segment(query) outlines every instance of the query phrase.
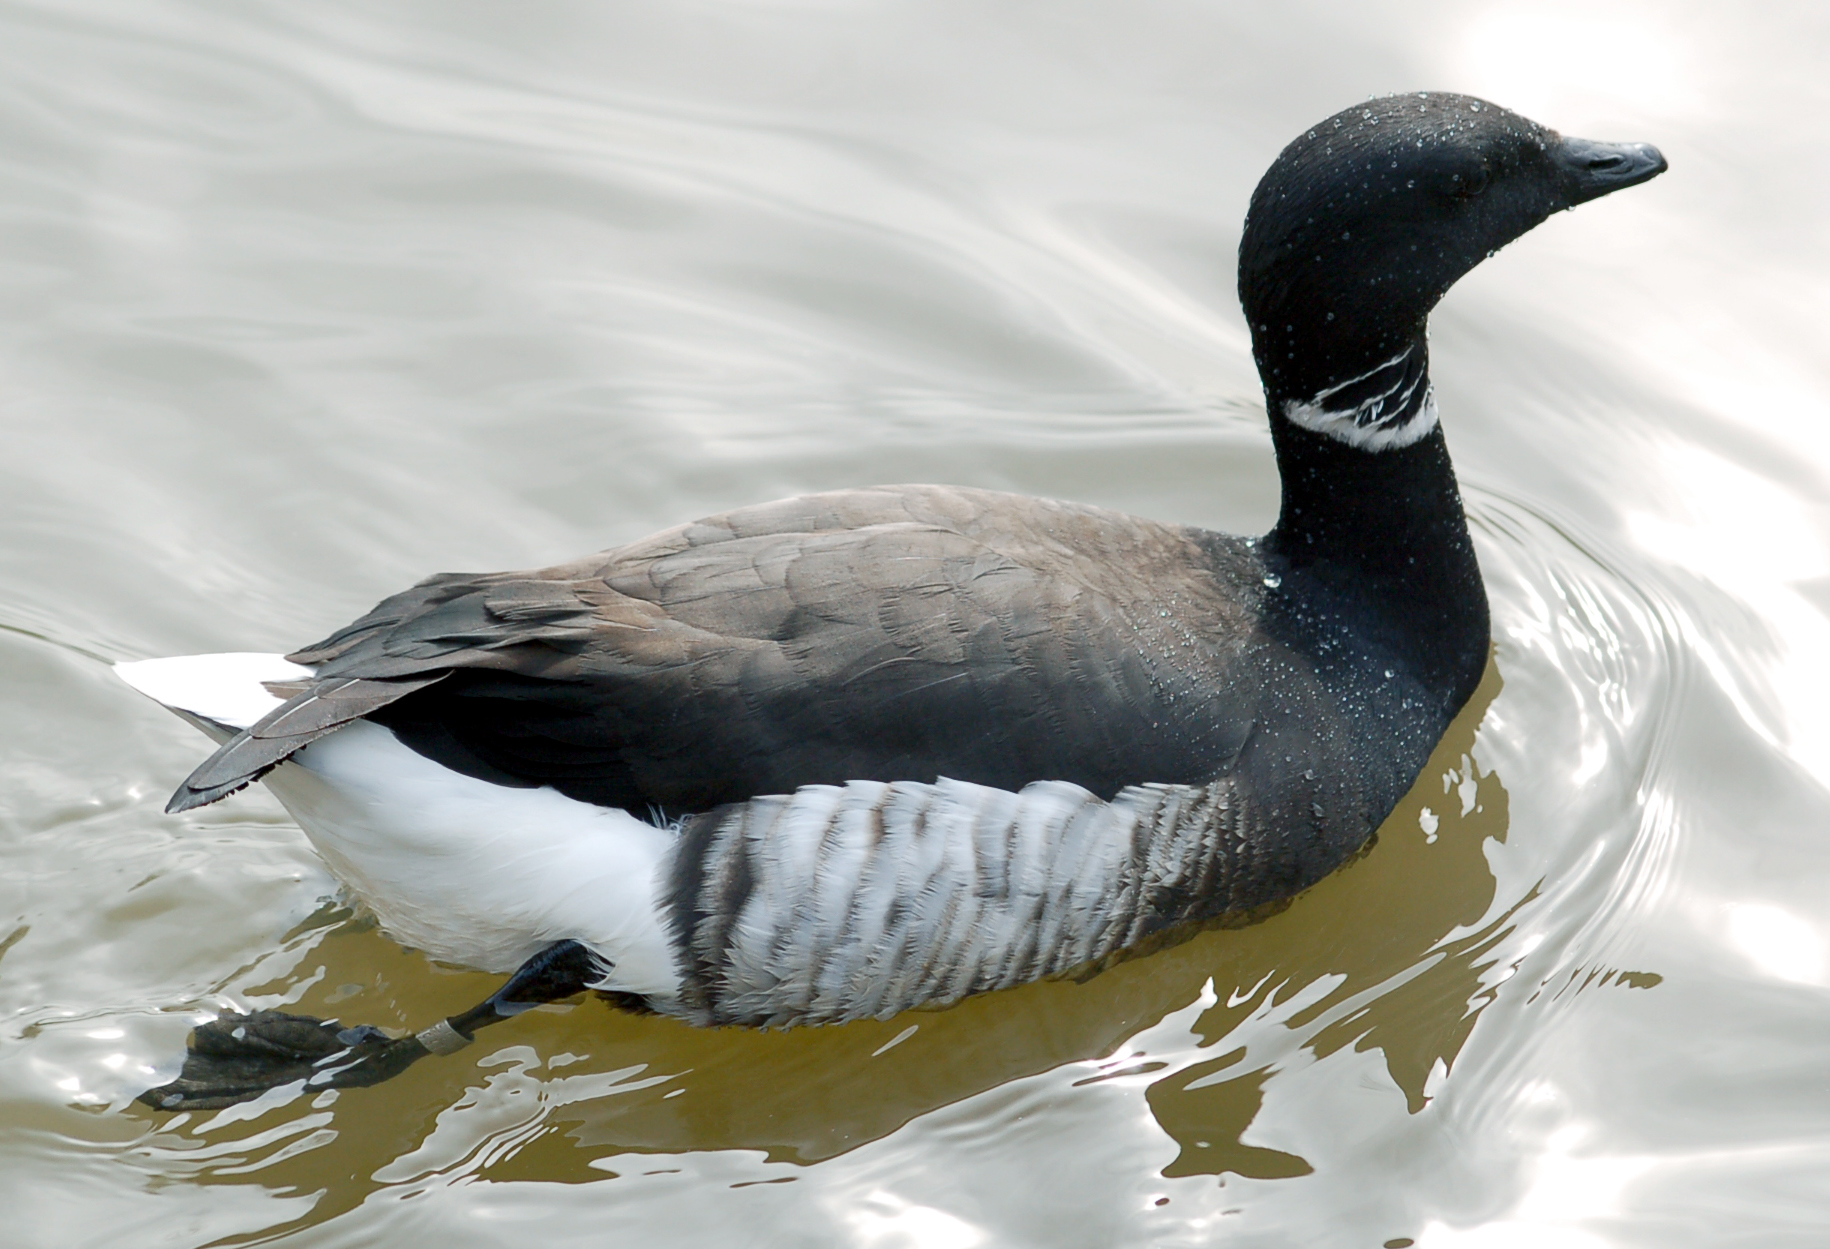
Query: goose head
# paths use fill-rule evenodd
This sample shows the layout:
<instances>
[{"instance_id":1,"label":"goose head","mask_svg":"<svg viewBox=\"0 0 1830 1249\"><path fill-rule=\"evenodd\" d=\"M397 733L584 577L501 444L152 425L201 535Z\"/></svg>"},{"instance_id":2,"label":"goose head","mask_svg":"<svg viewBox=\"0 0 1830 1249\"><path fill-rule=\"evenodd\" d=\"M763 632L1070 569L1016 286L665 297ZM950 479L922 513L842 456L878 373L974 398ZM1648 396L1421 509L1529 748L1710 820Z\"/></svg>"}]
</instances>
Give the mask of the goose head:
<instances>
[{"instance_id":1,"label":"goose head","mask_svg":"<svg viewBox=\"0 0 1830 1249\"><path fill-rule=\"evenodd\" d=\"M1239 290L1274 421L1279 417L1372 452L1402 447L1423 438L1435 427L1435 409L1427 378L1425 332L1428 314L1448 289L1481 261L1559 211L1648 180L1667 169L1663 156L1649 143L1603 143L1565 136L1490 102L1464 95L1428 92L1372 99L1328 117L1288 145L1268 170L1252 197L1240 248Z\"/></svg>"}]
</instances>

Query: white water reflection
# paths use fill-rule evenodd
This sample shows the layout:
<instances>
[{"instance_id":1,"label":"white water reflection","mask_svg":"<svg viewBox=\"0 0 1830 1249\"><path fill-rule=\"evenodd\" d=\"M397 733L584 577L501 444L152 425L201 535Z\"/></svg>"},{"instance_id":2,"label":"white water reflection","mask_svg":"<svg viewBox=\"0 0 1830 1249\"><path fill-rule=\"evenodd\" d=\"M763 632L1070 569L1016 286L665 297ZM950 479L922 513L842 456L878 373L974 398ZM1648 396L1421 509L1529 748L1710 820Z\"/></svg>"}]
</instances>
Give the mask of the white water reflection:
<instances>
[{"instance_id":1,"label":"white water reflection","mask_svg":"<svg viewBox=\"0 0 1830 1249\"><path fill-rule=\"evenodd\" d=\"M1820 985L1824 983L1826 959L1825 939L1816 928L1805 920L1777 906L1763 903L1749 903L1728 906L1726 928L1729 941L1763 973L1784 981Z\"/></svg>"},{"instance_id":2,"label":"white water reflection","mask_svg":"<svg viewBox=\"0 0 1830 1249\"><path fill-rule=\"evenodd\" d=\"M1530 1183L1514 1208L1504 1216L1461 1230L1439 1222L1430 1222L1416 1239L1417 1249L1605 1249L1614 1243L1606 1223L1625 1213L1625 1194L1631 1184L1658 1164L1651 1156L1622 1157L1591 1154L1582 1147L1594 1134L1591 1128L1572 1123L1553 1132L1533 1163Z\"/></svg>"},{"instance_id":3,"label":"white water reflection","mask_svg":"<svg viewBox=\"0 0 1830 1249\"><path fill-rule=\"evenodd\" d=\"M1508 106L1531 117L1558 117L1557 128L1586 135L1581 127L1617 119L1623 111L1642 117L1680 117L1707 109L1703 57L1674 14L1662 7L1645 4L1599 7L1564 3L1513 3L1482 7L1461 21L1455 60L1473 92L1509 102Z\"/></svg>"},{"instance_id":4,"label":"white water reflection","mask_svg":"<svg viewBox=\"0 0 1830 1249\"><path fill-rule=\"evenodd\" d=\"M1691 643L1751 727L1824 782L1830 782L1830 698L1793 696L1804 691L1830 693L1830 616L1806 594L1830 577L1830 551L1825 544L1825 505L1773 487L1771 478L1715 452L1694 446L1666 445L1659 448L1660 477L1671 484L1670 498L1660 511L1628 512L1628 531L1641 549L1725 592L1721 597L1701 597Z\"/></svg>"},{"instance_id":5,"label":"white water reflection","mask_svg":"<svg viewBox=\"0 0 1830 1249\"><path fill-rule=\"evenodd\" d=\"M843 1214L842 1220L851 1230L851 1242L865 1249L974 1249L987 1241L984 1232L959 1217L933 1207L913 1204L879 1188L866 1195Z\"/></svg>"}]
</instances>

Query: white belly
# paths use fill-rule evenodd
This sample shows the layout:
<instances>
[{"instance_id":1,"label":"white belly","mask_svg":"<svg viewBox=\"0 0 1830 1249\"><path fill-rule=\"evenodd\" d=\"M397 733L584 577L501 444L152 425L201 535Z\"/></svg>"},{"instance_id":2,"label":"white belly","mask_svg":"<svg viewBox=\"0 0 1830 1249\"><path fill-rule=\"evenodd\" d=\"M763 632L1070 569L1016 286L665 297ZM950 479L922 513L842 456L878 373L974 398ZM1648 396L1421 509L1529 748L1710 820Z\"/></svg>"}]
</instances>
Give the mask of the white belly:
<instances>
[{"instance_id":1,"label":"white belly","mask_svg":"<svg viewBox=\"0 0 1830 1249\"><path fill-rule=\"evenodd\" d=\"M396 939L439 959L506 973L555 940L578 939L615 966L601 987L666 998L673 995L678 981L658 905L657 870L673 836L623 811L575 801L553 790L505 787L461 775L405 747L387 727L358 721L303 749L265 778L335 874Z\"/></svg>"}]
</instances>

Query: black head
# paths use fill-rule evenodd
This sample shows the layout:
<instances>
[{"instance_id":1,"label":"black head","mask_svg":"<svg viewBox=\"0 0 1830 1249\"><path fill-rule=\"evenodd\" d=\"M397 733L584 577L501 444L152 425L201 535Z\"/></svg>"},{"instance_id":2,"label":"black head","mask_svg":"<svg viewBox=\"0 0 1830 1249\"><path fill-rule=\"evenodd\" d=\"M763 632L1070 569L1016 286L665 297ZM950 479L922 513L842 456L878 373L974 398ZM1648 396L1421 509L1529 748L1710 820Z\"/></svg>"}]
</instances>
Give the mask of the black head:
<instances>
[{"instance_id":1,"label":"black head","mask_svg":"<svg viewBox=\"0 0 1830 1249\"><path fill-rule=\"evenodd\" d=\"M1360 413L1359 427L1394 433L1419 412L1428 394L1423 374L1423 334L1428 313L1452 284L1486 257L1558 211L1649 179L1667 168L1652 146L1568 139L1523 117L1471 96L1421 92L1367 101L1328 118L1284 149L1254 191L1241 244L1239 290L1253 336L1255 357L1275 412L1291 404L1349 410L1376 391L1391 401Z\"/></svg>"}]
</instances>

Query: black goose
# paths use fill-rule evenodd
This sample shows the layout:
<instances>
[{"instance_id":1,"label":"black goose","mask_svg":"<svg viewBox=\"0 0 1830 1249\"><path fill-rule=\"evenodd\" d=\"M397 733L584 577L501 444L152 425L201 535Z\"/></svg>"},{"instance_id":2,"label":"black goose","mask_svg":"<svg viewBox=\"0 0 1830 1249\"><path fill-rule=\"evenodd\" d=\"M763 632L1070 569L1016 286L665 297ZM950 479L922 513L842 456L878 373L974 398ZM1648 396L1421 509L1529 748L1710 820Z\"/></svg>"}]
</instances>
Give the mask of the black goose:
<instances>
[{"instance_id":1,"label":"black goose","mask_svg":"<svg viewBox=\"0 0 1830 1249\"><path fill-rule=\"evenodd\" d=\"M515 974L479 1007L403 1039L274 1012L227 1016L196 1031L183 1076L145 1097L160 1108L221 1106L295 1079L314 1087L371 1083L528 1006L596 987L698 1024L785 1025L883 1016L1106 961L1162 933L1276 904L1316 882L1357 851L1403 795L1482 674L1489 646L1488 609L1427 372L1427 313L1459 276L1554 212L1649 179L1667 167L1654 147L1573 140L1470 96L1423 93L1372 100L1328 118L1284 149L1253 194L1241 245L1239 286L1265 391L1284 498L1276 526L1262 539L1234 537L1068 503L942 486L881 487L785 500L698 521L574 563L532 572L435 576L292 656L202 656L119 665L122 676L223 743L180 787L168 809L182 812L265 778L338 876L394 936L441 959Z\"/></svg>"}]
</instances>

